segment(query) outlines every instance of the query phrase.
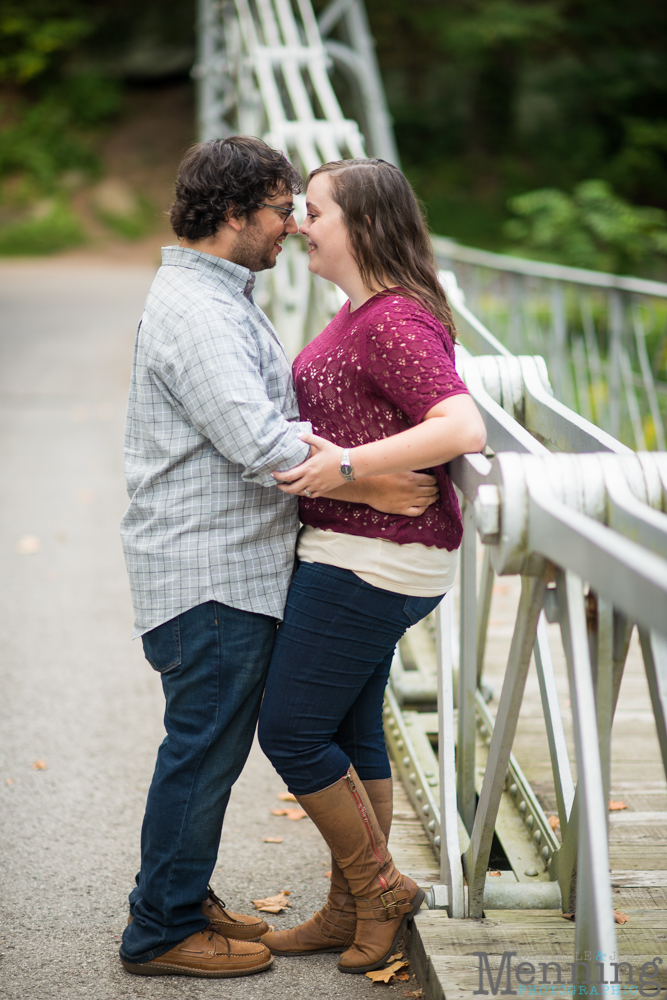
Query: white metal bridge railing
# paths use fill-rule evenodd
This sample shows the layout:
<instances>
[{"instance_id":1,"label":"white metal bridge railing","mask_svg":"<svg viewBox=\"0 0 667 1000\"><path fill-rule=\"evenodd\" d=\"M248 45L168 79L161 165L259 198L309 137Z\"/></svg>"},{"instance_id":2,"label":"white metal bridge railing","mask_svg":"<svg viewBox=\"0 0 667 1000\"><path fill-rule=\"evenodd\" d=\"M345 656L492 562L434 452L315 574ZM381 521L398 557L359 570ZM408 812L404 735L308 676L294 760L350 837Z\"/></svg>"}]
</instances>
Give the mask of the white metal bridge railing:
<instances>
[{"instance_id":1,"label":"white metal bridge railing","mask_svg":"<svg viewBox=\"0 0 667 1000\"><path fill-rule=\"evenodd\" d=\"M442 267L454 270L470 310L493 331L513 354L539 354L546 358L557 398L574 410L637 449L665 449L665 423L667 419L667 283L586 270L503 255L464 246L438 236L433 244Z\"/></svg>"},{"instance_id":2,"label":"white metal bridge railing","mask_svg":"<svg viewBox=\"0 0 667 1000\"><path fill-rule=\"evenodd\" d=\"M637 623L665 769L667 760L667 454L635 453L552 398L543 358L511 356L466 308L452 274L442 273L463 335L458 365L486 422L492 456L465 456L450 463L450 472L463 500L464 536L461 553L458 691L454 689L451 595L447 595L435 619L437 657L434 684L395 663L385 711L385 732L414 805L440 857L442 885L431 892L431 905L446 907L453 917L481 917L486 907L561 908L577 913L576 953L616 954L607 829L611 728L632 629ZM535 656L563 840L560 844L511 752L529 664ZM503 685L494 718L484 699L483 668L494 574L521 576L521 595ZM516 884L487 879L492 841L503 802L520 815L533 843L533 869L513 864ZM575 789L565 738L545 620L559 623L568 670L578 781ZM438 713L438 761L429 750L416 714L400 710L402 701L430 702L436 694ZM481 787L476 788L476 748L478 729L484 738L486 759ZM481 579L477 587L476 530L485 549ZM476 358L466 348L487 352Z\"/></svg>"},{"instance_id":3,"label":"white metal bridge railing","mask_svg":"<svg viewBox=\"0 0 667 1000\"><path fill-rule=\"evenodd\" d=\"M607 814L611 725L632 631L637 624L663 759L667 763L667 455L643 452L646 444L664 447L661 382L667 286L487 254L435 238L434 243L461 334L457 362L486 422L490 449L487 456L464 456L449 465L462 499L464 526L460 580L460 626L454 627L451 595L444 599L435 620L435 650L426 624L408 632L402 653L415 652L411 670L396 656L385 709L385 734L417 812L441 861L441 883L431 891L431 906L444 906L457 918L481 916L484 906L576 908L576 953L616 954L608 859ZM324 160L369 153L397 160L362 0L334 0L316 20L309 0L199 0L198 80L202 139L245 131L281 147L305 173ZM259 293L292 355L323 327L338 306L331 286L312 278L295 239ZM563 842L558 841L512 750L531 655L535 656ZM496 715L488 708L483 673L494 574L521 576L521 596ZM545 621L558 622L567 661L575 743L577 783L574 787ZM329 73L335 63L355 83L361 127L343 115ZM512 863L513 877L492 885L486 877L494 830ZM477 586L477 532L485 551ZM639 454L617 440L628 433ZM518 815L523 833L520 844L513 835ZM437 759L428 736L438 741Z\"/></svg>"}]
</instances>

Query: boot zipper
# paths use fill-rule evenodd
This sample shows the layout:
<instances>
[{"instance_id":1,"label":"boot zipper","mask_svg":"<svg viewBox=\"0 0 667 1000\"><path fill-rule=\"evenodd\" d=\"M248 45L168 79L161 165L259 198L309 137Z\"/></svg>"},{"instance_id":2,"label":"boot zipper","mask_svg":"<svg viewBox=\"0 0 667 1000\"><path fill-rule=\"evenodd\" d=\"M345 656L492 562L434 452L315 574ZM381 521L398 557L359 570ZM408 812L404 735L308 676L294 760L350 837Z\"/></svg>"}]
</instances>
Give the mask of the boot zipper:
<instances>
[{"instance_id":1,"label":"boot zipper","mask_svg":"<svg viewBox=\"0 0 667 1000\"><path fill-rule=\"evenodd\" d=\"M384 861L375 840L371 824L364 805L349 772L346 775L350 789L362 819L366 827L372 850L381 869L384 865ZM384 877L378 872L377 877L386 892L388 889L388 883Z\"/></svg>"}]
</instances>

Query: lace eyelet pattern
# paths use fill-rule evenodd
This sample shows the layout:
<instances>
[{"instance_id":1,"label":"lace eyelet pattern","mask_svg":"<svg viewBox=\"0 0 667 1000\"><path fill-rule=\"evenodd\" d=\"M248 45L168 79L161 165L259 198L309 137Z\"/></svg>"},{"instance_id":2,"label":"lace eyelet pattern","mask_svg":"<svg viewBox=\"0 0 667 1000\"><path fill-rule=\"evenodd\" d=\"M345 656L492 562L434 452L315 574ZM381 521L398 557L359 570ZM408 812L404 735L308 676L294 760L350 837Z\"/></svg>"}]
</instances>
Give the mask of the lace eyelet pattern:
<instances>
[{"instance_id":1,"label":"lace eyelet pattern","mask_svg":"<svg viewBox=\"0 0 667 1000\"><path fill-rule=\"evenodd\" d=\"M348 302L321 333L295 359L293 370L301 419L311 421L314 432L348 449L393 435L419 423L429 409L447 397L468 391L456 371L453 344L444 326L422 306L404 294L392 292L374 296L350 315ZM402 544L416 542L452 551L460 546L462 531L461 515L453 485L442 466L432 469L440 488L440 499L417 518L381 513L366 505L327 499L300 499L300 518L304 524L354 535L384 538Z\"/></svg>"}]
</instances>

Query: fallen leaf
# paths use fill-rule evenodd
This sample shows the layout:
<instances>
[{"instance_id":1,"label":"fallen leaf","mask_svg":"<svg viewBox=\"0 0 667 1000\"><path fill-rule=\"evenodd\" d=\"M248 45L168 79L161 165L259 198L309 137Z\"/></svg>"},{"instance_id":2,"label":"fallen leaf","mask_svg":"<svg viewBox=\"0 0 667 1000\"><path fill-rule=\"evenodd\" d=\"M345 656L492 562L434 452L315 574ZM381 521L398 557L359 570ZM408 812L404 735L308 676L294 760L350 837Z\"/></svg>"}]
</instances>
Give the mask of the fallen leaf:
<instances>
[{"instance_id":1,"label":"fallen leaf","mask_svg":"<svg viewBox=\"0 0 667 1000\"><path fill-rule=\"evenodd\" d=\"M409 964L407 961L397 961L384 969L367 972L365 975L375 983L382 982L388 984L398 971Z\"/></svg>"},{"instance_id":2,"label":"fallen leaf","mask_svg":"<svg viewBox=\"0 0 667 1000\"><path fill-rule=\"evenodd\" d=\"M16 543L16 551L20 554L35 554L39 552L41 548L41 543L39 537L32 535L25 535L20 537Z\"/></svg>"},{"instance_id":3,"label":"fallen leaf","mask_svg":"<svg viewBox=\"0 0 667 1000\"><path fill-rule=\"evenodd\" d=\"M307 816L306 812L302 809L296 809L293 808L289 809L271 809L271 814L278 816L285 816L288 820L297 821L302 819Z\"/></svg>"},{"instance_id":4,"label":"fallen leaf","mask_svg":"<svg viewBox=\"0 0 667 1000\"><path fill-rule=\"evenodd\" d=\"M293 794L289 792L280 792L277 797L280 801L289 802L296 802L297 800Z\"/></svg>"},{"instance_id":5,"label":"fallen leaf","mask_svg":"<svg viewBox=\"0 0 667 1000\"><path fill-rule=\"evenodd\" d=\"M616 923L622 925L630 921L630 917L622 912L621 911L613 910L614 919Z\"/></svg>"},{"instance_id":6,"label":"fallen leaf","mask_svg":"<svg viewBox=\"0 0 667 1000\"><path fill-rule=\"evenodd\" d=\"M324 877L331 879L332 873L331 869L330 871L329 869L328 871L324 873Z\"/></svg>"},{"instance_id":7,"label":"fallen leaf","mask_svg":"<svg viewBox=\"0 0 667 1000\"><path fill-rule=\"evenodd\" d=\"M619 801L609 800L609 811L618 811L628 809L624 801Z\"/></svg>"},{"instance_id":8,"label":"fallen leaf","mask_svg":"<svg viewBox=\"0 0 667 1000\"><path fill-rule=\"evenodd\" d=\"M13 779L8 777L5 783L10 786L14 784L14 783Z\"/></svg>"},{"instance_id":9,"label":"fallen leaf","mask_svg":"<svg viewBox=\"0 0 667 1000\"><path fill-rule=\"evenodd\" d=\"M263 899L251 901L257 910L270 913L278 914L287 907L292 905L286 898L290 893L286 891L282 891L276 895Z\"/></svg>"},{"instance_id":10,"label":"fallen leaf","mask_svg":"<svg viewBox=\"0 0 667 1000\"><path fill-rule=\"evenodd\" d=\"M487 874L491 877L500 877L501 873L500 870L489 870Z\"/></svg>"},{"instance_id":11,"label":"fallen leaf","mask_svg":"<svg viewBox=\"0 0 667 1000\"><path fill-rule=\"evenodd\" d=\"M273 843L277 844L283 842L283 837L266 837L261 839L265 843Z\"/></svg>"},{"instance_id":12,"label":"fallen leaf","mask_svg":"<svg viewBox=\"0 0 667 1000\"><path fill-rule=\"evenodd\" d=\"M559 827L560 821L558 817L554 815L550 815L548 820L550 827L554 830Z\"/></svg>"},{"instance_id":13,"label":"fallen leaf","mask_svg":"<svg viewBox=\"0 0 667 1000\"><path fill-rule=\"evenodd\" d=\"M300 809L286 809L285 814L287 819L293 821L297 821L306 818L307 814L303 809L299 808Z\"/></svg>"},{"instance_id":14,"label":"fallen leaf","mask_svg":"<svg viewBox=\"0 0 667 1000\"><path fill-rule=\"evenodd\" d=\"M575 921L575 914L573 913L563 913L562 916L565 919L569 920L573 922Z\"/></svg>"},{"instance_id":15,"label":"fallen leaf","mask_svg":"<svg viewBox=\"0 0 667 1000\"><path fill-rule=\"evenodd\" d=\"M413 991L404 991L402 996L406 997L415 998L415 1000L418 1000L423 997L423 991L420 989Z\"/></svg>"},{"instance_id":16,"label":"fallen leaf","mask_svg":"<svg viewBox=\"0 0 667 1000\"><path fill-rule=\"evenodd\" d=\"M410 973L398 973L400 974L396 975L396 979L403 982L409 981L410 977Z\"/></svg>"},{"instance_id":17,"label":"fallen leaf","mask_svg":"<svg viewBox=\"0 0 667 1000\"><path fill-rule=\"evenodd\" d=\"M43 770L47 769L47 765L46 761L42 760L38 760L32 763L32 768L36 770Z\"/></svg>"},{"instance_id":18,"label":"fallen leaf","mask_svg":"<svg viewBox=\"0 0 667 1000\"><path fill-rule=\"evenodd\" d=\"M398 952L393 954L392 954L389 959L390 963L391 962L402 959L403 958L403 954L402 952Z\"/></svg>"}]
</instances>

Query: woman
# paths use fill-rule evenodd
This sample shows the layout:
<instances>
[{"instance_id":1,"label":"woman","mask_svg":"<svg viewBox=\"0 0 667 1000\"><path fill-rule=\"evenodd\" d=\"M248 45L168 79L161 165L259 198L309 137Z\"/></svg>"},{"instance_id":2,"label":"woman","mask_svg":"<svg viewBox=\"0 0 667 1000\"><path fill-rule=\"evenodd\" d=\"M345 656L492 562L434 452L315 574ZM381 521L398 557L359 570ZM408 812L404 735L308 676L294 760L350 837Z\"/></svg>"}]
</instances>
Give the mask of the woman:
<instances>
[{"instance_id":1,"label":"woman","mask_svg":"<svg viewBox=\"0 0 667 1000\"><path fill-rule=\"evenodd\" d=\"M307 183L307 218L299 231L307 238L311 272L336 283L350 298L330 324L294 361L294 376L302 419L310 420L316 434L303 436L312 447L310 459L287 474L274 473L283 491L299 495L302 529L296 550L300 561L274 649L259 725L260 745L329 844L333 855L330 897L321 912L295 929L266 934L262 939L275 954L291 955L343 950L338 967L345 973L364 973L384 964L408 919L421 906L423 891L395 869L386 844L392 815L390 767L383 738L381 709L395 646L407 628L432 611L453 583L462 529L457 499L442 464L463 453L481 450L486 442L484 424L455 369L451 312L438 278L428 235L411 187L398 168L378 159L331 162L312 172ZM441 497L417 518L384 515L362 504L345 503L322 496L348 479L433 467Z\"/></svg>"}]
</instances>

